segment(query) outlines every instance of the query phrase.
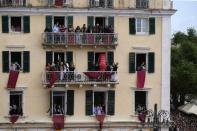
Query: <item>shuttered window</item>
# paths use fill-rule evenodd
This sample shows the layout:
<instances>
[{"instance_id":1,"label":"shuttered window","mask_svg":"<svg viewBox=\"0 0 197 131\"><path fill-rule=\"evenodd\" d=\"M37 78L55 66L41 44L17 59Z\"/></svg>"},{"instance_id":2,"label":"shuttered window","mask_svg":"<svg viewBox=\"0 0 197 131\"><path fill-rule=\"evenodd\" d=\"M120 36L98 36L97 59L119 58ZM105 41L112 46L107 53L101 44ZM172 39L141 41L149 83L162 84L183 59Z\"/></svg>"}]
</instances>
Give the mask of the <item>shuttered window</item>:
<instances>
[{"instance_id":1,"label":"shuttered window","mask_svg":"<svg viewBox=\"0 0 197 131\"><path fill-rule=\"evenodd\" d=\"M88 90L87 92L86 90L86 115L93 115L93 91L92 90Z\"/></svg>"},{"instance_id":2,"label":"shuttered window","mask_svg":"<svg viewBox=\"0 0 197 131\"><path fill-rule=\"evenodd\" d=\"M129 53L129 73L135 73L136 69L135 68L135 53Z\"/></svg>"},{"instance_id":3,"label":"shuttered window","mask_svg":"<svg viewBox=\"0 0 197 131\"><path fill-rule=\"evenodd\" d=\"M8 33L9 31L9 17L7 16L2 16L2 33Z\"/></svg>"},{"instance_id":4,"label":"shuttered window","mask_svg":"<svg viewBox=\"0 0 197 131\"><path fill-rule=\"evenodd\" d=\"M136 34L136 27L135 18L129 18L129 34Z\"/></svg>"},{"instance_id":5,"label":"shuttered window","mask_svg":"<svg viewBox=\"0 0 197 131\"><path fill-rule=\"evenodd\" d=\"M68 16L67 19L67 27L73 27L73 16Z\"/></svg>"},{"instance_id":6,"label":"shuttered window","mask_svg":"<svg viewBox=\"0 0 197 131\"><path fill-rule=\"evenodd\" d=\"M24 33L30 33L30 17L28 16L23 16L23 25L24 31L23 29Z\"/></svg>"},{"instance_id":7,"label":"shuttered window","mask_svg":"<svg viewBox=\"0 0 197 131\"><path fill-rule=\"evenodd\" d=\"M149 54L148 52L148 73L154 73L155 69L155 53L154 52L150 52Z\"/></svg>"},{"instance_id":8,"label":"shuttered window","mask_svg":"<svg viewBox=\"0 0 197 131\"><path fill-rule=\"evenodd\" d=\"M47 51L46 54L46 66L48 63L52 64L52 56L53 56L51 51Z\"/></svg>"},{"instance_id":9,"label":"shuttered window","mask_svg":"<svg viewBox=\"0 0 197 131\"><path fill-rule=\"evenodd\" d=\"M88 52L88 71L90 71L95 70L91 68L93 68L94 58L94 52Z\"/></svg>"},{"instance_id":10,"label":"shuttered window","mask_svg":"<svg viewBox=\"0 0 197 131\"><path fill-rule=\"evenodd\" d=\"M114 115L115 111L115 91L108 91L108 100L107 107L108 105L107 110L107 115Z\"/></svg>"},{"instance_id":11,"label":"shuttered window","mask_svg":"<svg viewBox=\"0 0 197 131\"><path fill-rule=\"evenodd\" d=\"M114 61L114 52L107 52L107 57L108 63L109 65L113 65Z\"/></svg>"},{"instance_id":12,"label":"shuttered window","mask_svg":"<svg viewBox=\"0 0 197 131\"><path fill-rule=\"evenodd\" d=\"M74 90L68 90L67 93L67 115L74 115Z\"/></svg>"},{"instance_id":13,"label":"shuttered window","mask_svg":"<svg viewBox=\"0 0 197 131\"><path fill-rule=\"evenodd\" d=\"M3 70L2 68L3 73L5 73L9 72L9 51L3 51L2 54L2 58L3 56L2 61L2 63L3 67L2 65Z\"/></svg>"},{"instance_id":14,"label":"shuttered window","mask_svg":"<svg viewBox=\"0 0 197 131\"><path fill-rule=\"evenodd\" d=\"M67 53L66 51L66 59L68 63L73 63L73 52L68 51Z\"/></svg>"},{"instance_id":15,"label":"shuttered window","mask_svg":"<svg viewBox=\"0 0 197 131\"><path fill-rule=\"evenodd\" d=\"M112 26L114 29L114 17L108 17L108 26Z\"/></svg>"},{"instance_id":16,"label":"shuttered window","mask_svg":"<svg viewBox=\"0 0 197 131\"><path fill-rule=\"evenodd\" d=\"M45 20L46 24L46 28L52 29L52 16L46 16L46 22Z\"/></svg>"},{"instance_id":17,"label":"shuttered window","mask_svg":"<svg viewBox=\"0 0 197 131\"><path fill-rule=\"evenodd\" d=\"M94 17L93 16L89 16L88 15L87 20L88 24L87 22L88 27L92 28L94 25Z\"/></svg>"},{"instance_id":18,"label":"shuttered window","mask_svg":"<svg viewBox=\"0 0 197 131\"><path fill-rule=\"evenodd\" d=\"M23 54L23 72L30 72L30 52L28 51L24 51Z\"/></svg>"},{"instance_id":19,"label":"shuttered window","mask_svg":"<svg viewBox=\"0 0 197 131\"><path fill-rule=\"evenodd\" d=\"M149 18L149 34L155 34L155 18L151 17L153 18Z\"/></svg>"}]
</instances>

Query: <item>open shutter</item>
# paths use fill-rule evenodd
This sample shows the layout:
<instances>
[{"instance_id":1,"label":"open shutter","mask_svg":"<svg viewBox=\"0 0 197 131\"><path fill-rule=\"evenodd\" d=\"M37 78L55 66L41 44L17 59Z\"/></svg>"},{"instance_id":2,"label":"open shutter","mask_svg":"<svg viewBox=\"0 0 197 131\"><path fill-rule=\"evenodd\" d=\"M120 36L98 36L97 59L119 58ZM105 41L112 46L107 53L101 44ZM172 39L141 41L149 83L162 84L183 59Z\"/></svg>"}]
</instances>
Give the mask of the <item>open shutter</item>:
<instances>
[{"instance_id":1,"label":"open shutter","mask_svg":"<svg viewBox=\"0 0 197 131\"><path fill-rule=\"evenodd\" d=\"M3 68L2 70L4 74L5 73L9 72L9 51L3 51L2 54L2 58L3 56L2 60L3 66L2 65Z\"/></svg>"},{"instance_id":2,"label":"open shutter","mask_svg":"<svg viewBox=\"0 0 197 131\"><path fill-rule=\"evenodd\" d=\"M114 115L115 111L115 91L108 91L108 97L107 110L107 115Z\"/></svg>"},{"instance_id":3,"label":"open shutter","mask_svg":"<svg viewBox=\"0 0 197 131\"><path fill-rule=\"evenodd\" d=\"M94 52L88 52L88 71L91 71L93 67L92 66L94 65L92 65L94 61Z\"/></svg>"},{"instance_id":4,"label":"open shutter","mask_svg":"<svg viewBox=\"0 0 197 131\"><path fill-rule=\"evenodd\" d=\"M53 61L52 60L52 52L51 51L47 51L46 54L46 66L49 62L51 65Z\"/></svg>"},{"instance_id":5,"label":"open shutter","mask_svg":"<svg viewBox=\"0 0 197 131\"><path fill-rule=\"evenodd\" d=\"M23 23L24 33L30 33L30 16L23 16Z\"/></svg>"},{"instance_id":6,"label":"open shutter","mask_svg":"<svg viewBox=\"0 0 197 131\"><path fill-rule=\"evenodd\" d=\"M114 61L114 52L108 52L107 55L108 64L111 65L113 65Z\"/></svg>"},{"instance_id":7,"label":"open shutter","mask_svg":"<svg viewBox=\"0 0 197 131\"><path fill-rule=\"evenodd\" d=\"M86 90L86 115L92 115L93 113L93 91L92 90L88 90L87 92Z\"/></svg>"},{"instance_id":8,"label":"open shutter","mask_svg":"<svg viewBox=\"0 0 197 131\"><path fill-rule=\"evenodd\" d=\"M50 115L52 115L53 105L53 99L52 101L53 97L53 91L50 91L50 110L49 108Z\"/></svg>"},{"instance_id":9,"label":"open shutter","mask_svg":"<svg viewBox=\"0 0 197 131\"><path fill-rule=\"evenodd\" d=\"M135 18L129 18L129 34L136 34L136 23Z\"/></svg>"},{"instance_id":10,"label":"open shutter","mask_svg":"<svg viewBox=\"0 0 197 131\"><path fill-rule=\"evenodd\" d=\"M67 93L67 113L65 114L69 115L73 115L74 113L74 90L68 90Z\"/></svg>"},{"instance_id":11,"label":"open shutter","mask_svg":"<svg viewBox=\"0 0 197 131\"><path fill-rule=\"evenodd\" d=\"M150 52L149 54L148 52L148 73L154 73L154 72L155 68L154 70L155 66L155 53L154 52Z\"/></svg>"},{"instance_id":12,"label":"open shutter","mask_svg":"<svg viewBox=\"0 0 197 131\"><path fill-rule=\"evenodd\" d=\"M149 34L155 34L155 18L151 17L153 18L149 18Z\"/></svg>"},{"instance_id":13,"label":"open shutter","mask_svg":"<svg viewBox=\"0 0 197 131\"><path fill-rule=\"evenodd\" d=\"M73 63L73 52L69 51L70 52L66 52L66 59L68 63Z\"/></svg>"},{"instance_id":14,"label":"open shutter","mask_svg":"<svg viewBox=\"0 0 197 131\"><path fill-rule=\"evenodd\" d=\"M73 27L73 16L68 16L67 19L67 27Z\"/></svg>"},{"instance_id":15,"label":"open shutter","mask_svg":"<svg viewBox=\"0 0 197 131\"><path fill-rule=\"evenodd\" d=\"M108 17L108 26L110 26L111 25L114 29L114 17Z\"/></svg>"},{"instance_id":16,"label":"open shutter","mask_svg":"<svg viewBox=\"0 0 197 131\"><path fill-rule=\"evenodd\" d=\"M2 16L2 33L8 33L9 31L9 17L7 16Z\"/></svg>"},{"instance_id":17,"label":"open shutter","mask_svg":"<svg viewBox=\"0 0 197 131\"><path fill-rule=\"evenodd\" d=\"M30 55L29 51L24 51L23 54L23 72L29 72L30 70Z\"/></svg>"},{"instance_id":18,"label":"open shutter","mask_svg":"<svg viewBox=\"0 0 197 131\"><path fill-rule=\"evenodd\" d=\"M46 16L46 29L48 26L51 30L52 28L52 16Z\"/></svg>"},{"instance_id":19,"label":"open shutter","mask_svg":"<svg viewBox=\"0 0 197 131\"><path fill-rule=\"evenodd\" d=\"M135 53L129 53L129 73L135 73L136 69L135 68Z\"/></svg>"},{"instance_id":20,"label":"open shutter","mask_svg":"<svg viewBox=\"0 0 197 131\"><path fill-rule=\"evenodd\" d=\"M94 17L93 16L89 16L88 15L87 20L88 24L87 22L88 27L92 28L94 25Z\"/></svg>"}]
</instances>

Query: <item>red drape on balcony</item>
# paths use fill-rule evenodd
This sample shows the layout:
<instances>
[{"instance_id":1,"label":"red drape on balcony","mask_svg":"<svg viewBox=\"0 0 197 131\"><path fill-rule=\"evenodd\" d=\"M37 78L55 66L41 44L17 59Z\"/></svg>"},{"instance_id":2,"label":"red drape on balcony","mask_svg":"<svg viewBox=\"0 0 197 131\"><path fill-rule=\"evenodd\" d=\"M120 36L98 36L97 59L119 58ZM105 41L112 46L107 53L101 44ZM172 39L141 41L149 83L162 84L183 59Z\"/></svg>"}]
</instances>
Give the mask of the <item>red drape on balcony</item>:
<instances>
[{"instance_id":1,"label":"red drape on balcony","mask_svg":"<svg viewBox=\"0 0 197 131\"><path fill-rule=\"evenodd\" d=\"M146 71L144 70L140 71L137 71L137 88L144 88L145 79L146 75Z\"/></svg>"},{"instance_id":2,"label":"red drape on balcony","mask_svg":"<svg viewBox=\"0 0 197 131\"><path fill-rule=\"evenodd\" d=\"M139 121L143 122L144 123L146 119L146 115L143 111L142 113L139 113L138 116Z\"/></svg>"},{"instance_id":3,"label":"red drape on balcony","mask_svg":"<svg viewBox=\"0 0 197 131\"><path fill-rule=\"evenodd\" d=\"M101 71L105 71L107 65L106 64L106 57L105 53L101 53L99 56L99 70Z\"/></svg>"},{"instance_id":4,"label":"red drape on balcony","mask_svg":"<svg viewBox=\"0 0 197 131\"><path fill-rule=\"evenodd\" d=\"M19 116L20 115L11 115L10 118L10 122L13 124L18 120Z\"/></svg>"},{"instance_id":5,"label":"red drape on balcony","mask_svg":"<svg viewBox=\"0 0 197 131\"><path fill-rule=\"evenodd\" d=\"M73 33L68 33L68 44L74 44L75 42L75 34Z\"/></svg>"},{"instance_id":6,"label":"red drape on balcony","mask_svg":"<svg viewBox=\"0 0 197 131\"><path fill-rule=\"evenodd\" d=\"M63 0L55 0L55 6L59 6L59 7L63 6Z\"/></svg>"},{"instance_id":7,"label":"red drape on balcony","mask_svg":"<svg viewBox=\"0 0 197 131\"><path fill-rule=\"evenodd\" d=\"M49 85L46 87L51 88L58 78L58 74L55 72L51 72L50 77Z\"/></svg>"},{"instance_id":8,"label":"red drape on balcony","mask_svg":"<svg viewBox=\"0 0 197 131\"><path fill-rule=\"evenodd\" d=\"M87 34L87 44L94 44L94 35L92 34Z\"/></svg>"},{"instance_id":9,"label":"red drape on balcony","mask_svg":"<svg viewBox=\"0 0 197 131\"><path fill-rule=\"evenodd\" d=\"M99 122L100 131L103 127L103 122L105 118L105 115L103 114L101 115L96 115L96 118Z\"/></svg>"},{"instance_id":10,"label":"red drape on balcony","mask_svg":"<svg viewBox=\"0 0 197 131\"><path fill-rule=\"evenodd\" d=\"M54 129L59 130L63 129L64 127L64 115L53 115L53 118L52 118L54 126Z\"/></svg>"},{"instance_id":11,"label":"red drape on balcony","mask_svg":"<svg viewBox=\"0 0 197 131\"><path fill-rule=\"evenodd\" d=\"M12 71L12 69L9 73L8 83L7 84L7 88L13 88L13 90L16 86L16 83L18 79L19 71Z\"/></svg>"}]
</instances>

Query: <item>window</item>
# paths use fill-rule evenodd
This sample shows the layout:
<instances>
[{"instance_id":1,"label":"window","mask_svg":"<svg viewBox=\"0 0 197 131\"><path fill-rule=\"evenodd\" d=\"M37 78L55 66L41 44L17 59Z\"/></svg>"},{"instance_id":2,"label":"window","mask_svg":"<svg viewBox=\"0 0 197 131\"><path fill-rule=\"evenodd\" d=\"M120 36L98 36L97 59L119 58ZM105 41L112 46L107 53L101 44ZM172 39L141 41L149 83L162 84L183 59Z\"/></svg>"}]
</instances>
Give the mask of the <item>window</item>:
<instances>
[{"instance_id":1,"label":"window","mask_svg":"<svg viewBox=\"0 0 197 131\"><path fill-rule=\"evenodd\" d=\"M149 0L136 0L136 8L140 8L144 9L149 7Z\"/></svg>"},{"instance_id":2,"label":"window","mask_svg":"<svg viewBox=\"0 0 197 131\"><path fill-rule=\"evenodd\" d=\"M2 54L3 64L2 69L3 67L3 72L9 72L9 70L23 70L23 72L29 72L30 70L30 55L29 51L18 52L12 51L3 51Z\"/></svg>"},{"instance_id":3,"label":"window","mask_svg":"<svg viewBox=\"0 0 197 131\"><path fill-rule=\"evenodd\" d=\"M23 115L23 105L22 101L23 97L21 96L23 96L23 92L21 91L10 91L10 106L9 115Z\"/></svg>"},{"instance_id":4,"label":"window","mask_svg":"<svg viewBox=\"0 0 197 131\"><path fill-rule=\"evenodd\" d=\"M141 34L139 33L145 34L143 33L148 33L148 30L149 22L147 18L136 18L136 33L137 33Z\"/></svg>"},{"instance_id":5,"label":"window","mask_svg":"<svg viewBox=\"0 0 197 131\"><path fill-rule=\"evenodd\" d=\"M146 110L147 108L147 91L135 91L135 112L138 113L143 110Z\"/></svg>"},{"instance_id":6,"label":"window","mask_svg":"<svg viewBox=\"0 0 197 131\"><path fill-rule=\"evenodd\" d=\"M139 71L147 68L145 67L147 66L146 63L147 63L146 60L147 54L136 54L136 70Z\"/></svg>"},{"instance_id":7,"label":"window","mask_svg":"<svg viewBox=\"0 0 197 131\"><path fill-rule=\"evenodd\" d=\"M21 32L22 30L22 18L20 17L10 17L11 19L11 31L14 32Z\"/></svg>"},{"instance_id":8,"label":"window","mask_svg":"<svg viewBox=\"0 0 197 131\"><path fill-rule=\"evenodd\" d=\"M113 7L113 0L90 0L90 6L94 8L95 7L109 8Z\"/></svg>"},{"instance_id":9,"label":"window","mask_svg":"<svg viewBox=\"0 0 197 131\"><path fill-rule=\"evenodd\" d=\"M93 115L97 114L98 115L103 114L114 115L115 99L115 92L113 91L94 91L88 90L90 91L86 91L86 115Z\"/></svg>"},{"instance_id":10,"label":"window","mask_svg":"<svg viewBox=\"0 0 197 131\"><path fill-rule=\"evenodd\" d=\"M73 90L69 90L67 91L51 91L51 95L50 96L51 98L50 103L51 101L50 106L50 113L53 114L62 114L73 115L74 111L74 92Z\"/></svg>"}]
</instances>

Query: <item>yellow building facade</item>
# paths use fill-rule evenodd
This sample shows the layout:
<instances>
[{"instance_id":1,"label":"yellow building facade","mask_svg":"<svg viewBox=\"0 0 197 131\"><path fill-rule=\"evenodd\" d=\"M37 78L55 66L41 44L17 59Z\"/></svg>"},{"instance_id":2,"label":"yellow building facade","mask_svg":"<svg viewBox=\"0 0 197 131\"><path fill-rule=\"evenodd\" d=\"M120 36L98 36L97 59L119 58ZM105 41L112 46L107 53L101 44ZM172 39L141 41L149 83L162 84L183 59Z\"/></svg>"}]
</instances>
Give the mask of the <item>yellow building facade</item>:
<instances>
[{"instance_id":1,"label":"yellow building facade","mask_svg":"<svg viewBox=\"0 0 197 131\"><path fill-rule=\"evenodd\" d=\"M95 110L101 104L105 115L103 130L110 131L114 130L123 131L137 131L142 127L137 114L138 107L142 107L148 109L153 109L155 103L157 103L159 109L170 110L170 44L171 16L176 12L173 9L171 0L84 0L63 0L59 2L55 0L1 0L0 16L0 48L1 52L0 57L1 64L0 73L0 131L48 131L54 130L53 125L52 116L57 112L53 109L58 105L61 106L62 111L58 114L64 114L64 129L69 131L78 130L90 131L99 129L99 123L96 119ZM55 81L51 82L53 78L53 71L46 71L45 67L48 62L51 65L64 61L75 66L74 73L64 69L55 69ZM84 23L89 31L81 32L55 32L53 26L58 23L67 29L82 27ZM9 82L14 80L10 78L10 71L14 63L17 69L16 63L18 63L20 69L15 89L14 87L7 88ZM137 76L143 62L145 70L145 83L141 88L137 87ZM10 111L14 104L21 110L18 113L19 117L13 125L10 121L11 114ZM103 71L100 65L101 56L111 69ZM118 70L113 70L113 64L118 62ZM148 127L143 127L143 130L152 130ZM98 33L96 26L98 23L100 27ZM96 64L98 69L92 69Z\"/></svg>"}]
</instances>

